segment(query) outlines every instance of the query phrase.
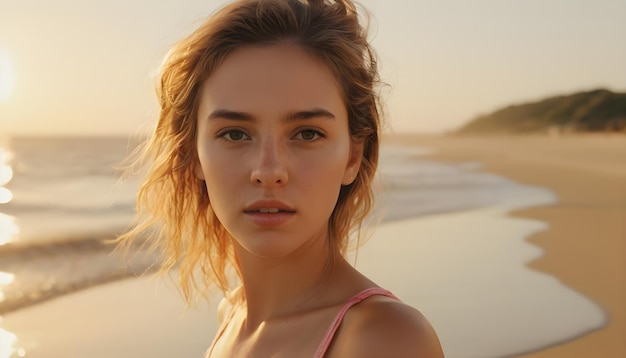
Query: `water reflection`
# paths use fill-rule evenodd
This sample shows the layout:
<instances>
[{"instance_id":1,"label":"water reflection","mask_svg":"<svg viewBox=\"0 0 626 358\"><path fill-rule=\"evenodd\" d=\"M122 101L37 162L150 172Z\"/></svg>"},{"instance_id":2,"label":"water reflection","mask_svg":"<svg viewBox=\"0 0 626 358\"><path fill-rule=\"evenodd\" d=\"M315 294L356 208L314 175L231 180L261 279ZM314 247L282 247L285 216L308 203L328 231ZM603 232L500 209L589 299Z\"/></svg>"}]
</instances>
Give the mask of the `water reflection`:
<instances>
[{"instance_id":1,"label":"water reflection","mask_svg":"<svg viewBox=\"0 0 626 358\"><path fill-rule=\"evenodd\" d=\"M0 246L7 243L12 241L19 233L19 228L16 223L14 217L4 214L0 212Z\"/></svg>"},{"instance_id":2,"label":"water reflection","mask_svg":"<svg viewBox=\"0 0 626 358\"><path fill-rule=\"evenodd\" d=\"M11 180L13 177L13 170L10 164L13 154L7 149L0 146L0 204L5 204L11 201L13 197L12 193L9 189L5 187ZM0 246L13 240L15 236L19 233L19 228L15 222L15 218L0 212Z\"/></svg>"},{"instance_id":3,"label":"water reflection","mask_svg":"<svg viewBox=\"0 0 626 358\"><path fill-rule=\"evenodd\" d=\"M9 183L13 177L13 170L10 164L12 157L12 153L6 148L0 147L0 204L5 204L10 202L13 198L12 192L4 186ZM16 347L17 339L16 335L0 327L0 358L25 357L26 353L24 349ZM14 217L0 212L0 246L12 241L16 237L19 232L19 228L16 223ZM16 277L10 273L0 271L0 302L5 299L3 287L12 284ZM0 316L0 323L3 321Z\"/></svg>"},{"instance_id":4,"label":"water reflection","mask_svg":"<svg viewBox=\"0 0 626 358\"><path fill-rule=\"evenodd\" d=\"M15 278L13 274L5 272L0 272L0 302L4 300L5 297L3 292L2 289L3 286L7 286L13 282Z\"/></svg>"},{"instance_id":5,"label":"water reflection","mask_svg":"<svg viewBox=\"0 0 626 358\"><path fill-rule=\"evenodd\" d=\"M25 350L21 348L17 348L15 345L17 341L17 336L14 334L4 329L0 328L0 358L25 357ZM0 272L0 301L4 300L4 295L1 287L12 284L15 278L13 274L5 272ZM2 322L2 318L0 316L0 323Z\"/></svg>"},{"instance_id":6,"label":"water reflection","mask_svg":"<svg viewBox=\"0 0 626 358\"><path fill-rule=\"evenodd\" d=\"M9 164L12 158L12 153L5 149L0 147L0 186L7 184L11 180L13 176L13 172L12 168Z\"/></svg>"},{"instance_id":7,"label":"water reflection","mask_svg":"<svg viewBox=\"0 0 626 358\"><path fill-rule=\"evenodd\" d=\"M17 338L14 334L1 328L0 329L0 358L11 358L16 356L21 357L25 356L23 350L16 349L14 345L15 345Z\"/></svg>"}]
</instances>

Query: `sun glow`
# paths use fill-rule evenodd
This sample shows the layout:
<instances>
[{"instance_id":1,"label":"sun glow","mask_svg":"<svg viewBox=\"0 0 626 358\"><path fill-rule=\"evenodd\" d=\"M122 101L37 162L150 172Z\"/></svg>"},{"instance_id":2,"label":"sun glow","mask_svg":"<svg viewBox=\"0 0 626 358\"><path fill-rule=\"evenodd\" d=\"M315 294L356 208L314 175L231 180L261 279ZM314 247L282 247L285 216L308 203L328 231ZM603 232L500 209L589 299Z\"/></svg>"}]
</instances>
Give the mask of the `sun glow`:
<instances>
[{"instance_id":1,"label":"sun glow","mask_svg":"<svg viewBox=\"0 0 626 358\"><path fill-rule=\"evenodd\" d=\"M7 100L13 92L15 86L16 78L15 72L8 53L0 47L0 102Z\"/></svg>"}]
</instances>

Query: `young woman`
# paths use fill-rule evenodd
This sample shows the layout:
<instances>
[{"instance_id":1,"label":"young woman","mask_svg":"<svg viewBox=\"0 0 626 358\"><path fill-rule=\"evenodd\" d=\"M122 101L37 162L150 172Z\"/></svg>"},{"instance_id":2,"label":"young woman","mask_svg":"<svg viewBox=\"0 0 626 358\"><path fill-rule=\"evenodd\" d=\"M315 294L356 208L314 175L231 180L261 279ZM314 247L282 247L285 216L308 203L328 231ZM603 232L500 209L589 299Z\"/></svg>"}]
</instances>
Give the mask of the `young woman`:
<instances>
[{"instance_id":1,"label":"young woman","mask_svg":"<svg viewBox=\"0 0 626 358\"><path fill-rule=\"evenodd\" d=\"M244 0L226 6L170 52L161 71L159 94L161 110L159 121L142 161L149 171L138 195L138 221L134 229L119 239L126 242L142 236L165 253L164 270L178 267L182 290L189 301L195 293L204 294L214 284L226 294L218 313L221 327L206 357L443 357L437 336L423 315L356 271L344 258L350 232L358 228L372 206L371 184L377 165L379 142L379 116L376 63L352 1ZM233 268L240 286L231 290L228 268Z\"/></svg>"}]
</instances>

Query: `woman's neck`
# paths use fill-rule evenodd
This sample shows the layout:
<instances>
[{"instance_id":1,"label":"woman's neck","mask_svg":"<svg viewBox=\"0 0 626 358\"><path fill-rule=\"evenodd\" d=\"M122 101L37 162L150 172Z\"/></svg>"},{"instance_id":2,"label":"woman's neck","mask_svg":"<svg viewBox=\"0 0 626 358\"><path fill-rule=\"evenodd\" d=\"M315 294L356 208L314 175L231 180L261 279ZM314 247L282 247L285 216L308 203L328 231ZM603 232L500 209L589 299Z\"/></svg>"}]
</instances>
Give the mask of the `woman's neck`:
<instances>
[{"instance_id":1,"label":"woman's neck","mask_svg":"<svg viewBox=\"0 0 626 358\"><path fill-rule=\"evenodd\" d=\"M331 284L330 278L335 277L338 270L343 270L348 263L339 255L331 252L326 235L319 235L294 252L285 257L275 258L256 257L235 244L235 249L240 267L247 312L246 321L244 329L253 330L260 326L263 322L319 307L324 305L325 300L322 296L329 291L323 288Z\"/></svg>"}]
</instances>

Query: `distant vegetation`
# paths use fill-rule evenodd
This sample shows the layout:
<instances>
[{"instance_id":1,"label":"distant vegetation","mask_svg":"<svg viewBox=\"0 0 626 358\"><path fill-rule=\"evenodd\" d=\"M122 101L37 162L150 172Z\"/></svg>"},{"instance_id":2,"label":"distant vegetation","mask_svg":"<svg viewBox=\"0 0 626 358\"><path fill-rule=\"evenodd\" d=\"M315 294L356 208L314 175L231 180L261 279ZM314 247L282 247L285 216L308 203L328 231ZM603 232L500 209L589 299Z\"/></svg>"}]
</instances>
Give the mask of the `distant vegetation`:
<instances>
[{"instance_id":1,"label":"distant vegetation","mask_svg":"<svg viewBox=\"0 0 626 358\"><path fill-rule=\"evenodd\" d=\"M555 134L577 132L619 132L626 133L626 93L616 93L602 89L562 96L553 97L531 103L509 106L490 114L478 117L459 129L456 133L463 134L473 134L506 133L516 134L531 133L551 133Z\"/></svg>"}]
</instances>

